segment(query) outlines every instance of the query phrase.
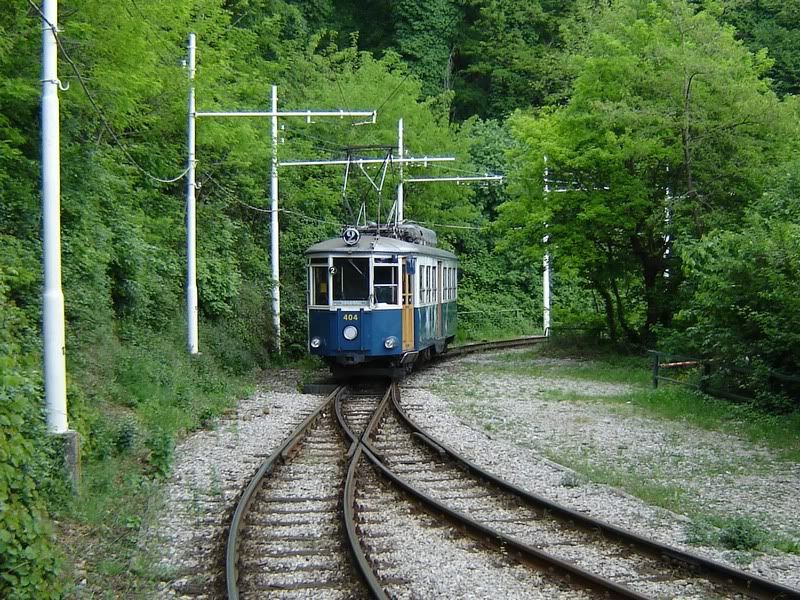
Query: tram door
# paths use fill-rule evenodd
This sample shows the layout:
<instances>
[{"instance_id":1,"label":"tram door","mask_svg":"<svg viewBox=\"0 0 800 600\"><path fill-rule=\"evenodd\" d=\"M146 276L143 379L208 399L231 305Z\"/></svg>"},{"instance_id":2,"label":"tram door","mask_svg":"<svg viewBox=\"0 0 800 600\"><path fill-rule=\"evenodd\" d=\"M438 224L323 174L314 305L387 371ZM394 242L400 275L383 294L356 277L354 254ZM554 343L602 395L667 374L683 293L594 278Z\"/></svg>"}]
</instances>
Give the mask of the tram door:
<instances>
[{"instance_id":1,"label":"tram door","mask_svg":"<svg viewBox=\"0 0 800 600\"><path fill-rule=\"evenodd\" d=\"M443 326L442 321L442 314L443 310L442 306L443 294L443 274L442 261L437 261L437 266L435 275L436 283L436 338L439 339L442 337Z\"/></svg>"},{"instance_id":2,"label":"tram door","mask_svg":"<svg viewBox=\"0 0 800 600\"><path fill-rule=\"evenodd\" d=\"M402 258L402 351L414 351L414 310L413 297L414 259Z\"/></svg>"}]
</instances>

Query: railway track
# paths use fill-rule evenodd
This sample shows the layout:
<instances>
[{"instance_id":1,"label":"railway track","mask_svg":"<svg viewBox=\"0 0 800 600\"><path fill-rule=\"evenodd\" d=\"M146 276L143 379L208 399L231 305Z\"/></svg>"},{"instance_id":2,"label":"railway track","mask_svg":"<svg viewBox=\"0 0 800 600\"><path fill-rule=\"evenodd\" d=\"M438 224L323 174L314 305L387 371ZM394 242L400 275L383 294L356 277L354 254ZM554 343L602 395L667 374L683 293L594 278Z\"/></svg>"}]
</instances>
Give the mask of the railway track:
<instances>
[{"instance_id":1,"label":"railway track","mask_svg":"<svg viewBox=\"0 0 800 600\"><path fill-rule=\"evenodd\" d=\"M281 447L263 463L241 496L230 525L226 553L226 585L228 598L250 597L306 597L347 598L363 588L343 543L342 525L338 517L341 498L341 482L344 476L346 447L334 421L333 406L334 400L345 391L338 387L290 436Z\"/></svg>"},{"instance_id":2,"label":"railway track","mask_svg":"<svg viewBox=\"0 0 800 600\"><path fill-rule=\"evenodd\" d=\"M421 431L401 412L398 387L393 383L380 395L376 389L337 388L263 465L242 496L229 532L226 575L229 597L300 597L329 598L446 596L459 595L490 596L494 590L479 587L487 581L503 581L499 588L520 590L520 597L563 598L800 598L800 592L664 545L598 521L517 488L479 469ZM457 570L448 584L447 570Z\"/></svg>"},{"instance_id":3,"label":"railway track","mask_svg":"<svg viewBox=\"0 0 800 600\"><path fill-rule=\"evenodd\" d=\"M528 560L548 563L552 568L616 597L635 598L800 598L799 591L676 549L597 520L520 489L495 477L429 437L414 424L396 404L368 448L384 463L387 474L406 490L477 532L493 537L496 543L519 552Z\"/></svg>"},{"instance_id":4,"label":"railway track","mask_svg":"<svg viewBox=\"0 0 800 600\"><path fill-rule=\"evenodd\" d=\"M542 335L538 335L502 340L477 342L449 347L445 354L435 356L435 361L444 360L455 358L478 352L485 352L495 350L525 347L545 342L550 338Z\"/></svg>"}]
</instances>

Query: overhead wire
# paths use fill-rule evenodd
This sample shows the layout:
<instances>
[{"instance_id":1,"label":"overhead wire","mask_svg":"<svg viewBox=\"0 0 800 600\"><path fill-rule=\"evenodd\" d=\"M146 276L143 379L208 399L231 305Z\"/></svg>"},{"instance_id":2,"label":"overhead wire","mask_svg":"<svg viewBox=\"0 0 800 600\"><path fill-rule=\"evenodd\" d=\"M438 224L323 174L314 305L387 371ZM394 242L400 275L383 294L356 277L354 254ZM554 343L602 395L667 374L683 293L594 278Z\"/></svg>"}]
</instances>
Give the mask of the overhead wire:
<instances>
[{"instance_id":1,"label":"overhead wire","mask_svg":"<svg viewBox=\"0 0 800 600\"><path fill-rule=\"evenodd\" d=\"M317 149L328 151L334 151L343 152L346 150L341 145L333 141L316 136L305 132L304 129L283 125L284 130L307 140L319 143L320 145Z\"/></svg>"},{"instance_id":2,"label":"overhead wire","mask_svg":"<svg viewBox=\"0 0 800 600\"><path fill-rule=\"evenodd\" d=\"M210 181L222 192L223 196L252 211L265 214L272 214L272 209L254 206L240 199L233 190L218 181L213 176L208 176L205 180L206 182ZM341 229L347 224L341 222L312 216L301 211L284 208L279 208L277 212L295 216L307 221L332 226ZM447 224L424 221L418 221L420 224L433 227L464 230L484 230L489 226L485 226L452 224Z\"/></svg>"},{"instance_id":3,"label":"overhead wire","mask_svg":"<svg viewBox=\"0 0 800 600\"><path fill-rule=\"evenodd\" d=\"M210 182L219 189L224 197L250 210L265 214L272 214L272 209L254 206L240 199L232 189L217 180L209 174L204 181L205 183ZM335 226L339 228L344 227L343 223L319 218L308 215L300 211L284 208L279 208L276 212L298 216L308 221L321 223Z\"/></svg>"},{"instance_id":4,"label":"overhead wire","mask_svg":"<svg viewBox=\"0 0 800 600\"><path fill-rule=\"evenodd\" d=\"M149 178L157 182L167 184L176 182L185 177L191 168L191 166L187 166L178 176L171 178L161 178L152 174L137 162L130 153L125 145L119 138L109 123L101 109L90 92L77 66L67 52L60 38L56 25L50 22L39 7L31 0L27 0L30 6L36 11L51 30L58 46L63 56L72 69L81 87L95 112L100 119L105 129L109 133L116 144L126 157L139 171Z\"/></svg>"},{"instance_id":5,"label":"overhead wire","mask_svg":"<svg viewBox=\"0 0 800 600\"><path fill-rule=\"evenodd\" d=\"M452 167L446 164L440 164L432 164L431 168L437 169L444 172L451 173L461 174L471 176L483 176L488 174L505 176L504 174L500 173L484 171L483 172L472 170L464 169L460 169L456 167Z\"/></svg>"}]
</instances>

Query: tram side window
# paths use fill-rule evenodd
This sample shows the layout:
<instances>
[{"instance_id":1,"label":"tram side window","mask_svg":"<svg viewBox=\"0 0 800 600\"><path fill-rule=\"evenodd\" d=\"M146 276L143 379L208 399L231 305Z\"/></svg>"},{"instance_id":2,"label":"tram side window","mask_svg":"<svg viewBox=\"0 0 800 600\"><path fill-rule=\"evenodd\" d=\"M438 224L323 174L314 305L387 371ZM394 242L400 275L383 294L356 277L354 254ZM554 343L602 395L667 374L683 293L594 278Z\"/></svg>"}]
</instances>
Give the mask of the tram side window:
<instances>
[{"instance_id":1,"label":"tram side window","mask_svg":"<svg viewBox=\"0 0 800 600\"><path fill-rule=\"evenodd\" d=\"M333 258L333 300L346 302L361 301L367 301L369 297L369 258Z\"/></svg>"},{"instance_id":2,"label":"tram side window","mask_svg":"<svg viewBox=\"0 0 800 600\"><path fill-rule=\"evenodd\" d=\"M375 301L378 303L397 304L398 300L398 272L396 266L380 265L376 264L374 268L374 291Z\"/></svg>"},{"instance_id":3,"label":"tram side window","mask_svg":"<svg viewBox=\"0 0 800 600\"><path fill-rule=\"evenodd\" d=\"M312 286L313 294L312 303L315 305L328 305L328 269L327 264L323 265L312 265Z\"/></svg>"}]
</instances>

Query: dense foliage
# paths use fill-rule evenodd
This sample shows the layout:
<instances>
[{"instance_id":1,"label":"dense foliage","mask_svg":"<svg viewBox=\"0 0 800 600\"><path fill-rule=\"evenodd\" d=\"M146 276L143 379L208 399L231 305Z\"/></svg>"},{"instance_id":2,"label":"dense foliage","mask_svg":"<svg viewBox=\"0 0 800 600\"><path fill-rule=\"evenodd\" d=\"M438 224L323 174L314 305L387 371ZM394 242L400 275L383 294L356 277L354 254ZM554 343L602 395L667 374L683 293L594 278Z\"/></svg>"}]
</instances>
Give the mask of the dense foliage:
<instances>
[{"instance_id":1,"label":"dense foliage","mask_svg":"<svg viewBox=\"0 0 800 600\"><path fill-rule=\"evenodd\" d=\"M584 52L572 56L578 67L569 103L556 109L543 109L533 116L518 114L512 120L513 131L523 143L520 153L522 176L532 180L549 168L555 192L542 196L542 188L521 194L505 206L506 218L514 228L525 214L533 214L525 229L508 233L514 240L543 238L546 229L563 262L574 265L600 299L612 338L623 334L634 343L651 343L654 325L669 325L680 278L680 266L671 260L670 249L716 229L737 223L750 198L762 192L766 177L789 149L782 141L788 138L793 108L779 102L761 77L768 65L764 55L751 55L733 38L733 31L720 26L712 14L674 3L622 2L600 11Z\"/></svg>"},{"instance_id":2,"label":"dense foliage","mask_svg":"<svg viewBox=\"0 0 800 600\"><path fill-rule=\"evenodd\" d=\"M33 440L43 440L44 429L39 406L41 386L37 376L35 356L19 344L27 335L25 317L8 299L8 281L0 274L0 506L2 510L2 527L0 533L0 595L4 598L57 598L65 586L58 579L57 563L50 527L43 519L44 503L37 485L47 470L48 448L36 448Z\"/></svg>"},{"instance_id":3,"label":"dense foliage","mask_svg":"<svg viewBox=\"0 0 800 600\"><path fill-rule=\"evenodd\" d=\"M800 314L800 168L795 162L773 191L765 194L746 211L741 228L736 230L717 230L685 248L683 254L687 289L692 300L678 314L679 328L676 333L678 343L689 343L704 355L725 360L722 375L739 382L745 393L755 391L766 404L784 410L789 409L800 392L800 380L796 375L800 369L799 338ZM745 377L737 376L736 368L743 370Z\"/></svg>"},{"instance_id":4,"label":"dense foliage","mask_svg":"<svg viewBox=\"0 0 800 600\"><path fill-rule=\"evenodd\" d=\"M61 103L61 176L63 280L66 303L70 422L82 435L86 467L122 458L139 465L146 477L167 472L176 435L201 425L220 411L256 370L282 358L271 356L268 189L269 149L267 122L253 119L201 119L198 125L198 267L201 357L191 360L184 351L184 180L163 184L185 169L186 43L189 32L198 33L197 100L200 111L267 108L271 84L278 84L280 108L378 109L377 125L355 126L354 119L282 120L280 159L343 157L347 151L380 154L396 144L398 118L404 119L408 153L418 155L455 154L456 165L428 167L424 175L500 172L508 176L499 187L407 184L406 217L431 225L461 258L462 334L480 336L541 320L541 263L546 251L553 261L553 326L603 328L610 338L638 347L658 345L727 363L738 387L780 410L797 408L798 277L800 171L792 158L797 148L800 19L798 1L702 0L462 0L358 2L354 0L141 0L119 4L92 0L63 0L59 2ZM0 6L0 360L3 471L0 591L40 597L57 595L56 564L39 497L56 494L60 473L42 436L40 369L41 259L39 177L40 20L35 1ZM341 169L282 167L280 178L283 347L290 358L305 354L304 247L337 232L363 202L371 218L390 207L399 172L390 166L381 192L354 168L343 198Z\"/></svg>"}]
</instances>

